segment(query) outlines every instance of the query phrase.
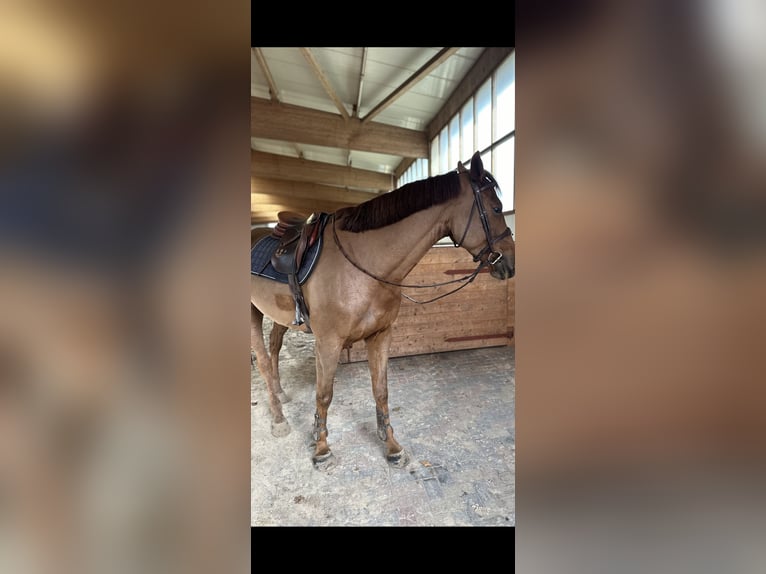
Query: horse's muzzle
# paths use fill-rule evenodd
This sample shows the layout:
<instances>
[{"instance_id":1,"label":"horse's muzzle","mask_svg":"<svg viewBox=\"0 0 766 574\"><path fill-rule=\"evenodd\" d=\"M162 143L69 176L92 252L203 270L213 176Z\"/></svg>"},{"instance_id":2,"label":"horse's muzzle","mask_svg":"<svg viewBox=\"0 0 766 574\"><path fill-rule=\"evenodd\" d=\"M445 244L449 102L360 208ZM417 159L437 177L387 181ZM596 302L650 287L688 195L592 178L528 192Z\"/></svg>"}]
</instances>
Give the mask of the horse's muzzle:
<instances>
[{"instance_id":1,"label":"horse's muzzle","mask_svg":"<svg viewBox=\"0 0 766 574\"><path fill-rule=\"evenodd\" d=\"M496 279L505 280L512 278L515 274L515 265L513 259L510 260L503 255L498 258L493 258L493 261L490 261L490 275Z\"/></svg>"}]
</instances>

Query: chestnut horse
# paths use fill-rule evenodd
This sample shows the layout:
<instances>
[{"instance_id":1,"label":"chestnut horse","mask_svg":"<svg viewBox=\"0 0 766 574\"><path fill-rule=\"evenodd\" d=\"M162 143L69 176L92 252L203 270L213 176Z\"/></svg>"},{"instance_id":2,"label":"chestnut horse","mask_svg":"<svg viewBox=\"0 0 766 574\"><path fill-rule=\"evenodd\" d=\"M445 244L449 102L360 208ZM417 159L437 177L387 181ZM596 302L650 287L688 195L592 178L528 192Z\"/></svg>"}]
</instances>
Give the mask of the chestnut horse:
<instances>
[{"instance_id":1,"label":"chestnut horse","mask_svg":"<svg viewBox=\"0 0 766 574\"><path fill-rule=\"evenodd\" d=\"M472 158L470 172L459 162L457 171L411 183L354 207L341 209L332 215L324 230L324 247L315 269L302 288L310 312L311 328L315 336L316 376L316 409L313 428L314 450L312 460L316 468L327 469L335 462L328 444L327 414L333 395L333 382L342 349L362 339L366 344L377 417L377 434L385 444L387 462L394 466L405 467L409 456L396 440L389 418L387 368L393 324L400 309L403 281L419 261L439 239L449 236L455 244L471 253L478 265L468 282L485 266L496 279L504 280L514 276L515 247L511 232L505 222L495 180L484 168L478 151ZM287 399L279 381L278 358L284 333L290 328L306 331L306 326L292 326L295 307L288 285L251 274L251 341L259 370L267 385L272 419L272 435L281 437L291 432L281 405ZM265 346L262 325L264 314L274 321L270 342L270 355Z\"/></svg>"}]
</instances>

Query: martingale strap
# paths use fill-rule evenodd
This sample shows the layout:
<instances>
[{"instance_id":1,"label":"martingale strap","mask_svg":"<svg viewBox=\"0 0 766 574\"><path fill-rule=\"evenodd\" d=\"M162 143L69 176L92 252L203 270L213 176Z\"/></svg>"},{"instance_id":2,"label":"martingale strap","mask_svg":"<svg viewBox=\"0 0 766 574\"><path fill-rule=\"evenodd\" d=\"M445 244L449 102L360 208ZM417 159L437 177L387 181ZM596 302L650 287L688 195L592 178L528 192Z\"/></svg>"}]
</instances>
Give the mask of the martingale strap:
<instances>
[{"instance_id":1,"label":"martingale strap","mask_svg":"<svg viewBox=\"0 0 766 574\"><path fill-rule=\"evenodd\" d=\"M403 293L401 295L416 304L424 304L433 302L456 292L465 287L474 280L483 267L487 266L488 262L480 262L476 269L472 273L460 278L448 281L426 285L411 285L393 282L380 277L368 271L359 265L351 258L342 245L338 237L335 224L336 219L333 214L332 230L335 243L340 251L349 262L361 272L382 283L398 287L418 289L437 287L456 283L465 282L455 289L432 299L425 301L418 301Z\"/></svg>"}]
</instances>

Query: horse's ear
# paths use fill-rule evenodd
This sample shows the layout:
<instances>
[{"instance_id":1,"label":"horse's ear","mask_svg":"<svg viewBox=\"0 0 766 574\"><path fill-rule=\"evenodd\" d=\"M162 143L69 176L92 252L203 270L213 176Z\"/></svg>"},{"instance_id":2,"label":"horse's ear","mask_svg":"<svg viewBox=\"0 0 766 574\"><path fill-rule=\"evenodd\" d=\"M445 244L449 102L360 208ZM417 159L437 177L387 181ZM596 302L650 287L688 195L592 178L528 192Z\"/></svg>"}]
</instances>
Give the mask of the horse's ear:
<instances>
[{"instance_id":1,"label":"horse's ear","mask_svg":"<svg viewBox=\"0 0 766 574\"><path fill-rule=\"evenodd\" d=\"M471 160L471 178L476 181L480 181L484 174L483 164L480 153L476 151Z\"/></svg>"},{"instance_id":2,"label":"horse's ear","mask_svg":"<svg viewBox=\"0 0 766 574\"><path fill-rule=\"evenodd\" d=\"M461 161L458 161L458 165L457 169L458 173L463 173L468 171L468 170Z\"/></svg>"}]
</instances>

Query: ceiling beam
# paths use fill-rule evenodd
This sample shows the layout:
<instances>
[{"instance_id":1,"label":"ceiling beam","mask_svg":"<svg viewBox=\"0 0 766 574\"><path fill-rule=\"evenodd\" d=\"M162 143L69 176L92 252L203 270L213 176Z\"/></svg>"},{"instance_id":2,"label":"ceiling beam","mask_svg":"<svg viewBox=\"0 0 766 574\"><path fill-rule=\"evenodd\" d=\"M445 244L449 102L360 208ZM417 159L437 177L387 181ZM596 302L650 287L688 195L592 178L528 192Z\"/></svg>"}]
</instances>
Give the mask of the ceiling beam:
<instances>
[{"instance_id":1,"label":"ceiling beam","mask_svg":"<svg viewBox=\"0 0 766 574\"><path fill-rule=\"evenodd\" d=\"M270 201L267 199L275 196L260 194L253 194L251 197L251 213L259 213L273 211L296 211L307 216L314 212L326 212L331 213L341 208L356 205L351 203L346 203L326 202L301 199L280 198L283 200L276 200Z\"/></svg>"},{"instance_id":2,"label":"ceiling beam","mask_svg":"<svg viewBox=\"0 0 766 574\"><path fill-rule=\"evenodd\" d=\"M388 191L392 189L392 175L366 170L290 157L251 150L251 176L318 183L348 187L356 189L364 189Z\"/></svg>"},{"instance_id":3,"label":"ceiling beam","mask_svg":"<svg viewBox=\"0 0 766 574\"><path fill-rule=\"evenodd\" d=\"M427 131L427 141L433 139L450 120L463 106L466 102L478 89L481 85L514 49L509 47L489 47L484 51L453 92L428 126Z\"/></svg>"},{"instance_id":4,"label":"ceiling beam","mask_svg":"<svg viewBox=\"0 0 766 574\"><path fill-rule=\"evenodd\" d=\"M332 186L300 181L293 181L251 176L251 194L265 194L277 196L352 204L358 204L373 198L377 195L372 193L347 189L343 187Z\"/></svg>"},{"instance_id":5,"label":"ceiling beam","mask_svg":"<svg viewBox=\"0 0 766 574\"><path fill-rule=\"evenodd\" d=\"M357 100L353 112L355 118L359 118L359 111L361 104L363 89L363 84L365 75L368 52L368 48L363 46L362 51L361 68L360 72L358 88L357 93Z\"/></svg>"},{"instance_id":6,"label":"ceiling beam","mask_svg":"<svg viewBox=\"0 0 766 574\"><path fill-rule=\"evenodd\" d=\"M269 91L272 102L279 102L278 91L276 85L261 48L255 47L253 50L257 61L266 79L269 86Z\"/></svg>"},{"instance_id":7,"label":"ceiling beam","mask_svg":"<svg viewBox=\"0 0 766 574\"><path fill-rule=\"evenodd\" d=\"M267 212L251 213L251 224L255 224L270 223L277 221L277 212L273 211Z\"/></svg>"},{"instance_id":8,"label":"ceiling beam","mask_svg":"<svg viewBox=\"0 0 766 574\"><path fill-rule=\"evenodd\" d=\"M443 48L432 58L427 62L389 95L369 112L362 120L363 123L367 123L373 118L393 103L407 91L430 73L461 48Z\"/></svg>"},{"instance_id":9,"label":"ceiling beam","mask_svg":"<svg viewBox=\"0 0 766 574\"><path fill-rule=\"evenodd\" d=\"M345 121L349 121L350 117L343 103L336 93L315 57L309 48L300 48L303 55L308 62L316 76L320 81L326 92L335 104Z\"/></svg>"},{"instance_id":10,"label":"ceiling beam","mask_svg":"<svg viewBox=\"0 0 766 574\"><path fill-rule=\"evenodd\" d=\"M275 204L285 204L309 206L329 206L336 208L347 206L357 205L357 203L349 201L333 201L310 198L302 198L290 197L276 194L256 193L251 193L251 206Z\"/></svg>"},{"instance_id":11,"label":"ceiling beam","mask_svg":"<svg viewBox=\"0 0 766 574\"><path fill-rule=\"evenodd\" d=\"M335 114L294 105L272 103L268 99L252 97L250 109L251 117L251 136L284 141L409 157L422 158L428 157L429 147L425 132L374 122L363 124L358 118L352 118L346 122Z\"/></svg>"}]
</instances>

